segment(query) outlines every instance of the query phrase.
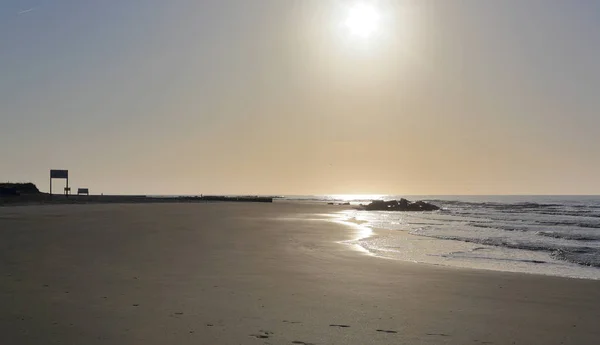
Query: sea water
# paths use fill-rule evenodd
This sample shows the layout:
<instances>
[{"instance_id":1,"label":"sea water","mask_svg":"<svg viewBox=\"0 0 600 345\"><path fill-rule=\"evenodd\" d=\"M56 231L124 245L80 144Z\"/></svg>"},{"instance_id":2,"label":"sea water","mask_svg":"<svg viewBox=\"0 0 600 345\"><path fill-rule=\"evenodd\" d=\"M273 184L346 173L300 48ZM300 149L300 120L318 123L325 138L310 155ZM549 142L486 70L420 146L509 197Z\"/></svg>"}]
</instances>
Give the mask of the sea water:
<instances>
[{"instance_id":1,"label":"sea water","mask_svg":"<svg viewBox=\"0 0 600 345\"><path fill-rule=\"evenodd\" d=\"M349 202L354 205L368 202L372 199L392 200L404 197L410 200L424 200L440 206L442 210L431 212L400 212L345 210L338 213L339 219L357 227L376 229L368 236L362 236L347 243L368 253L385 258L433 264L494 270L552 275L581 278L600 279L600 196L401 196L383 195L364 197L363 196L317 196L285 197L289 199L319 202Z\"/></svg>"}]
</instances>

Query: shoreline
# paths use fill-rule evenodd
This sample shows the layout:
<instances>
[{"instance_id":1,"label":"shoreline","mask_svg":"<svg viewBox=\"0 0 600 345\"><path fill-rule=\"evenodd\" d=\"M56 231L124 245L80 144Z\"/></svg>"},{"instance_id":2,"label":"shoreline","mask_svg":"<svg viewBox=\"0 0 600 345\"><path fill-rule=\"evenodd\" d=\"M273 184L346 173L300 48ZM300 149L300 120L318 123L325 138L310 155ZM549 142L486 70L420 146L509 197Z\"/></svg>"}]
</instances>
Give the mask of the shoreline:
<instances>
[{"instance_id":1,"label":"shoreline","mask_svg":"<svg viewBox=\"0 0 600 345\"><path fill-rule=\"evenodd\" d=\"M424 241L454 244L459 243L465 245L471 245L471 243L464 243L459 241L435 239L412 234L407 230L393 230L368 226L369 221L359 220L354 217L348 218L344 218L350 216L338 213L339 217L335 222L350 227L358 229L359 235L355 238L350 240L338 241L343 244L365 255L385 260L389 260L437 267L472 270L479 270L487 272L496 272L516 274L545 276L546 277L555 277L569 279L575 279L596 281L600 281L600 276L580 276L534 271L512 270L495 268L453 264L413 259L407 257L401 258L401 253L396 253L396 258L389 254L387 255L380 254L361 245L360 241L381 237L388 234L392 234L396 238L402 238L407 242L417 243ZM578 265L577 268L588 269L593 273L600 274L600 269L590 266ZM482 247L478 243L476 247Z\"/></svg>"},{"instance_id":2,"label":"shoreline","mask_svg":"<svg viewBox=\"0 0 600 345\"><path fill-rule=\"evenodd\" d=\"M461 265L402 258L379 254L363 246L358 242L393 232L395 238L402 237L414 241L428 240L432 242L464 243L460 241L433 239L412 234L407 231L372 227L368 226L369 221L357 219L339 213L345 211L356 210L356 205L332 204L286 200L271 199L270 197L260 197L259 203L271 203L311 207L317 207L331 212L336 218L333 222L352 228L361 235L349 240L335 241L363 254L380 259L437 267L457 269L476 270L516 274L533 275L573 279L600 281L600 277L593 276L582 276L532 271L514 270L484 267L477 267L465 264ZM19 202L3 203L0 197L0 208L4 207L68 205L153 204L179 204L225 202L254 202L255 196L240 197L228 196L206 196L202 197L188 196L152 196L138 195L74 196L54 195L51 200L47 194L43 194L43 198ZM595 274L599 269L579 264L578 268L591 269ZM262 201L267 198L271 201Z\"/></svg>"},{"instance_id":3,"label":"shoreline","mask_svg":"<svg viewBox=\"0 0 600 345\"><path fill-rule=\"evenodd\" d=\"M280 200L276 198L264 197L259 197L259 203L271 203L321 208L330 211L336 218L333 222L355 229L361 235L349 240L335 241L363 254L380 259L446 268L473 270L479 270L487 272L494 272L522 274L585 280L600 281L600 276L582 276L543 272L505 269L484 267L477 267L472 264L450 264L446 263L395 257L379 254L363 246L358 242L386 234L393 233L395 238L402 237L412 242L427 240L433 242L464 243L460 241L433 239L412 234L407 231L399 230L393 230L368 226L369 221L357 219L340 213L344 211L357 210L355 205L315 203L292 200ZM154 204L177 204L227 202L256 202L254 196L239 197L229 196L206 196L202 197L190 196L161 196L129 195L108 195L74 196L54 195L51 199L48 194L42 194L42 198L35 198L18 202L2 203L0 197L0 208L5 207L34 206L67 205ZM579 264L578 268L590 269L596 274L600 269Z\"/></svg>"}]
</instances>

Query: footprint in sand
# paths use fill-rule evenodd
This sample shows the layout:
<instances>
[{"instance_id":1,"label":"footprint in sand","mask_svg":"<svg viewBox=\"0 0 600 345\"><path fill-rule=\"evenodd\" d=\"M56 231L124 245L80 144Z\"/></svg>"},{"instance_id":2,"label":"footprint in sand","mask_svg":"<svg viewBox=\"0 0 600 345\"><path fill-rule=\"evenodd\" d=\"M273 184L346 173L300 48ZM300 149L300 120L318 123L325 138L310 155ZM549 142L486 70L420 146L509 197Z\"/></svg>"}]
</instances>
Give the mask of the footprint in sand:
<instances>
[{"instance_id":1,"label":"footprint in sand","mask_svg":"<svg viewBox=\"0 0 600 345\"><path fill-rule=\"evenodd\" d=\"M332 327L347 328L351 327L349 325L339 324L331 324L328 326Z\"/></svg>"},{"instance_id":2,"label":"footprint in sand","mask_svg":"<svg viewBox=\"0 0 600 345\"><path fill-rule=\"evenodd\" d=\"M258 334L253 334L249 335L258 339L266 339L270 337L270 336L274 334L273 332L264 330L260 330Z\"/></svg>"},{"instance_id":3,"label":"footprint in sand","mask_svg":"<svg viewBox=\"0 0 600 345\"><path fill-rule=\"evenodd\" d=\"M388 333L399 333L396 331L390 330L386 330L378 329L375 331L379 332Z\"/></svg>"}]
</instances>

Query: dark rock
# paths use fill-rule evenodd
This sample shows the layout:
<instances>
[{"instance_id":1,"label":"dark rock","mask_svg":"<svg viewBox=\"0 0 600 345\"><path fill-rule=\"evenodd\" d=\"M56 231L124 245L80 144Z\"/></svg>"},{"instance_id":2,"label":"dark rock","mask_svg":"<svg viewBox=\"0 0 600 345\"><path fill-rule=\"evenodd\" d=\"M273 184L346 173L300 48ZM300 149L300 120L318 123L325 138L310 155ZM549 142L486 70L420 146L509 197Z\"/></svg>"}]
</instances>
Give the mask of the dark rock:
<instances>
[{"instance_id":1,"label":"dark rock","mask_svg":"<svg viewBox=\"0 0 600 345\"><path fill-rule=\"evenodd\" d=\"M418 201L408 205L408 209L410 210L417 211L429 211L440 210L438 209L440 208L435 205L422 201Z\"/></svg>"},{"instance_id":2,"label":"dark rock","mask_svg":"<svg viewBox=\"0 0 600 345\"><path fill-rule=\"evenodd\" d=\"M364 210L373 211L432 211L439 210L438 206L422 201L411 202L405 199L398 200L393 200L389 201L377 200L372 201L371 203L363 207Z\"/></svg>"}]
</instances>

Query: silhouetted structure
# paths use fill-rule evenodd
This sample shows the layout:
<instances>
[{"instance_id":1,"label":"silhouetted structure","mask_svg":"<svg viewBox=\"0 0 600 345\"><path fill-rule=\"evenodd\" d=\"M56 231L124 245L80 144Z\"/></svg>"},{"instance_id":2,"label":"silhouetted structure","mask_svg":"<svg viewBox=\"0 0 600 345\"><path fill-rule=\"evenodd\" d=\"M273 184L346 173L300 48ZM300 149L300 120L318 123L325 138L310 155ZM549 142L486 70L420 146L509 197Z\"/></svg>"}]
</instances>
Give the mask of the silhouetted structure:
<instances>
[{"instance_id":1,"label":"silhouetted structure","mask_svg":"<svg viewBox=\"0 0 600 345\"><path fill-rule=\"evenodd\" d=\"M66 196L67 195L69 194L70 190L68 182L68 170L63 170L51 169L50 172L50 195L52 195L52 179L66 179L66 186L64 190Z\"/></svg>"}]
</instances>

